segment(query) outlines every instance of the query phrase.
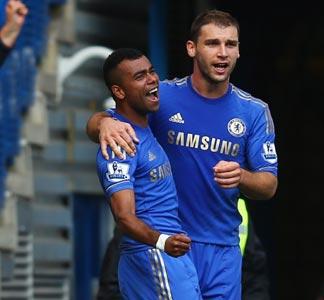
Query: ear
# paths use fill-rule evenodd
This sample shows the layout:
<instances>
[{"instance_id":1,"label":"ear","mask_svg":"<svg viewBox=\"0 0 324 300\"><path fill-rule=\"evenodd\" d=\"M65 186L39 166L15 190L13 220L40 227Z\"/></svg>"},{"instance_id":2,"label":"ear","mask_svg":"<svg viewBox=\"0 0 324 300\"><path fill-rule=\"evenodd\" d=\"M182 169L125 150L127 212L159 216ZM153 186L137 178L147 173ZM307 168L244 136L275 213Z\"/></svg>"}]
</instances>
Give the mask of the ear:
<instances>
[{"instance_id":1,"label":"ear","mask_svg":"<svg viewBox=\"0 0 324 300\"><path fill-rule=\"evenodd\" d=\"M112 85L111 88L111 90L114 95L117 99L122 100L125 98L125 93L124 91L120 86L116 85Z\"/></svg>"},{"instance_id":2,"label":"ear","mask_svg":"<svg viewBox=\"0 0 324 300\"><path fill-rule=\"evenodd\" d=\"M187 54L190 56L188 57L194 58L196 54L196 46L194 42L190 40L188 40L186 44L187 52Z\"/></svg>"}]
</instances>

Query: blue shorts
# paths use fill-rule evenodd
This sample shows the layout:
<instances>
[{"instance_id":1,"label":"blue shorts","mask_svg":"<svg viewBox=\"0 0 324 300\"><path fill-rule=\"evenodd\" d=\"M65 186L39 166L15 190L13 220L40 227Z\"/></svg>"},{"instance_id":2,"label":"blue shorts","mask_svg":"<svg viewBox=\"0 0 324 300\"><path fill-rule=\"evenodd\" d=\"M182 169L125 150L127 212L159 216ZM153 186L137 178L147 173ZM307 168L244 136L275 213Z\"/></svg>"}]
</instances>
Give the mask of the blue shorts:
<instances>
[{"instance_id":1,"label":"blue shorts","mask_svg":"<svg viewBox=\"0 0 324 300\"><path fill-rule=\"evenodd\" d=\"M176 258L169 256L164 252L157 249L148 249L148 250L132 253L122 253L119 261L118 272L120 290L124 299L137 300L157 300L162 299L185 300L196 300L202 299L200 291L197 273L191 259L186 255Z\"/></svg>"},{"instance_id":2,"label":"blue shorts","mask_svg":"<svg viewBox=\"0 0 324 300\"><path fill-rule=\"evenodd\" d=\"M188 253L195 265L198 275L201 292L203 299L210 299L241 300L241 277L242 255L239 246L222 246L211 244L192 242L191 245L191 249Z\"/></svg>"}]
</instances>

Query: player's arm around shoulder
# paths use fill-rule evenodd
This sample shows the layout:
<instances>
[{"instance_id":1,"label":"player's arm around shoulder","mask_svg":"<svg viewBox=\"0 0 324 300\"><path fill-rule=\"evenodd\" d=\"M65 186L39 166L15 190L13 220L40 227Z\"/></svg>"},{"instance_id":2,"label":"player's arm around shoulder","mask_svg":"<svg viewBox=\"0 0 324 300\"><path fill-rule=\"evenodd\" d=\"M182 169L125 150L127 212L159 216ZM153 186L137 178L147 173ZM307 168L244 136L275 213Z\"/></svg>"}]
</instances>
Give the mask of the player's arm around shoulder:
<instances>
[{"instance_id":1,"label":"player's arm around shoulder","mask_svg":"<svg viewBox=\"0 0 324 300\"><path fill-rule=\"evenodd\" d=\"M97 112L92 115L89 119L86 126L86 131L88 136L93 142L100 143L101 149L103 155L106 159L110 158L107 152L107 147L110 147L117 157L122 158L122 153L120 150L119 146L126 151L129 155L134 156L136 151L135 143L139 143L135 132L131 125L125 122L119 121L106 112Z\"/></svg>"}]
</instances>

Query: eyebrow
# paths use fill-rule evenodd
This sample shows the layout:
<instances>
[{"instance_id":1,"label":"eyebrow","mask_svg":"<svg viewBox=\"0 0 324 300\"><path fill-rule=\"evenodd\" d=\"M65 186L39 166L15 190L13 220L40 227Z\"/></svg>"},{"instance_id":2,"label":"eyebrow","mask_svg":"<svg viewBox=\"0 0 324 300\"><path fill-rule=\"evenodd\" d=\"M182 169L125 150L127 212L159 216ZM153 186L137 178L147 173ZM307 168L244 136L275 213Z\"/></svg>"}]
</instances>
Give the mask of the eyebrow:
<instances>
[{"instance_id":1,"label":"eyebrow","mask_svg":"<svg viewBox=\"0 0 324 300\"><path fill-rule=\"evenodd\" d=\"M220 42L220 39L216 38L212 39L206 39L205 42ZM233 39L228 39L224 42L234 42L239 44L239 40Z\"/></svg>"}]
</instances>

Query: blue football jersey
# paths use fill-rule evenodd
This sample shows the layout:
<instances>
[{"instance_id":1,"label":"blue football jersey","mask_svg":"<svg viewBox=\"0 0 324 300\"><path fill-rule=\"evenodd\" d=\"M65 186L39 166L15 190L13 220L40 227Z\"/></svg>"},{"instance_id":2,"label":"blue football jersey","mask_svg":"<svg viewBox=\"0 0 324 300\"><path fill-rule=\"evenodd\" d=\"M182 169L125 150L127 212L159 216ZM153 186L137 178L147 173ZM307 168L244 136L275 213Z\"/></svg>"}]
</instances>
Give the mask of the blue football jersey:
<instances>
[{"instance_id":1,"label":"blue football jersey","mask_svg":"<svg viewBox=\"0 0 324 300\"><path fill-rule=\"evenodd\" d=\"M223 245L235 245L239 244L238 228L241 221L241 217L237 209L237 201L239 194L239 188L223 189L213 179L213 167L221 160L238 162L241 167L255 172L267 171L277 175L277 156L274 143L275 139L274 125L267 104L234 86L230 84L228 90L224 96L216 99L205 98L196 92L191 85L191 76L186 78L160 82L160 108L158 112L150 115L150 126L155 136L166 152L170 160L176 184L179 200L179 214L184 229L193 241Z\"/></svg>"},{"instance_id":2,"label":"blue football jersey","mask_svg":"<svg viewBox=\"0 0 324 300\"><path fill-rule=\"evenodd\" d=\"M164 151L153 135L149 127L144 128L131 124L141 142L137 146L137 153L133 158L125 154L125 159L120 159L115 156L109 148L108 151L110 158L109 160L104 159L99 148L97 155L97 171L99 179L106 196L110 198L112 194L122 190L129 189L134 190L136 211L136 216L152 228L162 233L168 234L185 233L182 229L178 215L178 200L175 186L169 161ZM150 246L140 243L125 235L124 234L121 245L121 250L130 252L141 250L151 247ZM113 115L122 121L130 123L127 119L116 113Z\"/></svg>"}]
</instances>

